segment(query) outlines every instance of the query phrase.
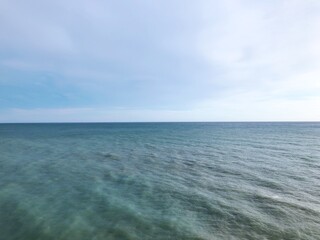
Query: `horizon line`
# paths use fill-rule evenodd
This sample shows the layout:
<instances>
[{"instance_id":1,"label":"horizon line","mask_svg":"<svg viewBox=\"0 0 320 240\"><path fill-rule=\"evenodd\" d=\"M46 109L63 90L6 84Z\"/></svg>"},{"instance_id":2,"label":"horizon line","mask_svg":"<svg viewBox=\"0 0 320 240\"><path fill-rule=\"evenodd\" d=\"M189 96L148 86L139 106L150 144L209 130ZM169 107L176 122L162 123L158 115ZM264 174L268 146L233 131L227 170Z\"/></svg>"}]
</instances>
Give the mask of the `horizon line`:
<instances>
[{"instance_id":1,"label":"horizon line","mask_svg":"<svg viewBox=\"0 0 320 240\"><path fill-rule=\"evenodd\" d=\"M125 123L176 123L320 123L320 120L311 121L283 120L274 121L260 120L256 121L246 120L244 121L99 121L85 122L78 121L54 122L0 122L0 124L98 124Z\"/></svg>"}]
</instances>

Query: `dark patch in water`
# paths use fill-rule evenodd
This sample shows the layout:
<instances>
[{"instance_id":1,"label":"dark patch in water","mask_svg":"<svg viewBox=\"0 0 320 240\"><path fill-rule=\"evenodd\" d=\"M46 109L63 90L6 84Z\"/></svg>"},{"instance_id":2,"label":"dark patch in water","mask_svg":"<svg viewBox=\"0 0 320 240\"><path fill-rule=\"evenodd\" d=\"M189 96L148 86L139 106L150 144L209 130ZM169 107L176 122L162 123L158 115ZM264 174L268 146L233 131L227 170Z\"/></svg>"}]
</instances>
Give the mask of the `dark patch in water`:
<instances>
[{"instance_id":1,"label":"dark patch in water","mask_svg":"<svg viewBox=\"0 0 320 240\"><path fill-rule=\"evenodd\" d=\"M100 155L107 159L114 160L120 160L120 156L117 155L113 153L106 152L104 153L100 153Z\"/></svg>"}]
</instances>

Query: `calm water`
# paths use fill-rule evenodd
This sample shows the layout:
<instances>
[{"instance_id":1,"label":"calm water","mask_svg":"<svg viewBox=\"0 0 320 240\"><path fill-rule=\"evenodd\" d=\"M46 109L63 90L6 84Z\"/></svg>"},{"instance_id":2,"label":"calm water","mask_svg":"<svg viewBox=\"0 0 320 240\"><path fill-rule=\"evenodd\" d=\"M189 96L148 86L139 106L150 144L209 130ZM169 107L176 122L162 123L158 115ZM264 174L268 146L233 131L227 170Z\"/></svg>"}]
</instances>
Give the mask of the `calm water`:
<instances>
[{"instance_id":1,"label":"calm water","mask_svg":"<svg viewBox=\"0 0 320 240\"><path fill-rule=\"evenodd\" d=\"M137 124L0 124L0 240L44 240L159 239L320 239L320 123L141 123Z\"/></svg>"}]
</instances>

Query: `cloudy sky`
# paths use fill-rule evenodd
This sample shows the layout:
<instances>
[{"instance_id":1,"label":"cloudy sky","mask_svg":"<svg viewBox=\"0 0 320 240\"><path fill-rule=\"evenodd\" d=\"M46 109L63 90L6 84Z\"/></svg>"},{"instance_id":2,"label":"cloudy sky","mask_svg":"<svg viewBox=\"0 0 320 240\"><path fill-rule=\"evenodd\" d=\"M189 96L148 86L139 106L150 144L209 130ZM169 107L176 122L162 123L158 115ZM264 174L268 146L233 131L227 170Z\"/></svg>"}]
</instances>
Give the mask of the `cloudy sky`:
<instances>
[{"instance_id":1,"label":"cloudy sky","mask_svg":"<svg viewBox=\"0 0 320 240\"><path fill-rule=\"evenodd\" d=\"M87 0L57 0L53 1L35 0L0 0L0 122L129 121L306 121L320 121L320 0L273 0L267 1L245 0L135 0L131 1Z\"/></svg>"}]
</instances>

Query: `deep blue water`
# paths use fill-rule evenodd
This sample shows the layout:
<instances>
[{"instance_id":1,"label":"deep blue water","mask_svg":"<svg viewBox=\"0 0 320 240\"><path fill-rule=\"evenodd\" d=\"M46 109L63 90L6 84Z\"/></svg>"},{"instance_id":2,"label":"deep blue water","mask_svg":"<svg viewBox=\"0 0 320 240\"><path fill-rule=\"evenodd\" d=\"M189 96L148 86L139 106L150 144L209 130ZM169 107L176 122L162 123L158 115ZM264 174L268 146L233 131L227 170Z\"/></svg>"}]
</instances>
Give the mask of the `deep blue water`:
<instances>
[{"instance_id":1,"label":"deep blue water","mask_svg":"<svg viewBox=\"0 0 320 240\"><path fill-rule=\"evenodd\" d=\"M320 123L104 123L90 124L0 124L0 240L43 240L157 239L320 239Z\"/></svg>"}]
</instances>

